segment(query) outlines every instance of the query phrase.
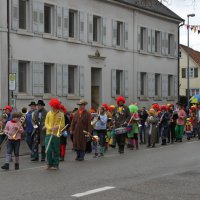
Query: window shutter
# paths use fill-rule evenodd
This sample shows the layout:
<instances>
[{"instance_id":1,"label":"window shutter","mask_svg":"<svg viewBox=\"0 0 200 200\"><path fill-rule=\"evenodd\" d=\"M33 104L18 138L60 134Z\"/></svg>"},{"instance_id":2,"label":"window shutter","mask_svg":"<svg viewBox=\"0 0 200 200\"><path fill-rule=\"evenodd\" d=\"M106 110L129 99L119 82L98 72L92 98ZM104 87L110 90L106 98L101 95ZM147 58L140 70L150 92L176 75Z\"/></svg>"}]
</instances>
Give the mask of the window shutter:
<instances>
[{"instance_id":1,"label":"window shutter","mask_svg":"<svg viewBox=\"0 0 200 200\"><path fill-rule=\"evenodd\" d=\"M62 79L63 85L63 96L67 96L68 94L68 65L64 64L63 67L63 75Z\"/></svg>"},{"instance_id":2,"label":"window shutter","mask_svg":"<svg viewBox=\"0 0 200 200\"><path fill-rule=\"evenodd\" d=\"M69 9L65 8L63 8L63 38L67 39L69 35Z\"/></svg>"},{"instance_id":3,"label":"window shutter","mask_svg":"<svg viewBox=\"0 0 200 200\"><path fill-rule=\"evenodd\" d=\"M40 2L39 2L38 6L39 4L39 31L40 33L44 33L44 3Z\"/></svg>"},{"instance_id":4,"label":"window shutter","mask_svg":"<svg viewBox=\"0 0 200 200\"><path fill-rule=\"evenodd\" d=\"M162 97L166 98L168 95L168 75L162 74Z\"/></svg>"},{"instance_id":5,"label":"window shutter","mask_svg":"<svg viewBox=\"0 0 200 200\"><path fill-rule=\"evenodd\" d=\"M37 62L33 62L32 65L32 71L33 79L32 77L33 82L32 87L33 85L33 95L38 95L39 93L39 83L40 85L39 77L40 79L39 74L39 63Z\"/></svg>"},{"instance_id":6,"label":"window shutter","mask_svg":"<svg viewBox=\"0 0 200 200\"><path fill-rule=\"evenodd\" d=\"M80 32L80 36L79 34L80 38L80 41L84 41L84 12L82 11L79 12L79 16L80 30L79 28Z\"/></svg>"},{"instance_id":7,"label":"window shutter","mask_svg":"<svg viewBox=\"0 0 200 200\"><path fill-rule=\"evenodd\" d=\"M125 49L128 49L128 23L124 23L125 29Z\"/></svg>"},{"instance_id":8,"label":"window shutter","mask_svg":"<svg viewBox=\"0 0 200 200\"><path fill-rule=\"evenodd\" d=\"M152 42L152 53L155 53L155 30L152 30L151 40Z\"/></svg>"},{"instance_id":9,"label":"window shutter","mask_svg":"<svg viewBox=\"0 0 200 200\"><path fill-rule=\"evenodd\" d=\"M89 14L88 15L88 42L92 42L93 40L93 15Z\"/></svg>"},{"instance_id":10,"label":"window shutter","mask_svg":"<svg viewBox=\"0 0 200 200\"><path fill-rule=\"evenodd\" d=\"M137 38L138 36L137 41L137 45L138 51L141 50L141 28L142 27L138 26L137 31Z\"/></svg>"},{"instance_id":11,"label":"window shutter","mask_svg":"<svg viewBox=\"0 0 200 200\"><path fill-rule=\"evenodd\" d=\"M12 0L12 28L13 30L17 30L19 27L19 0Z\"/></svg>"},{"instance_id":12,"label":"window shutter","mask_svg":"<svg viewBox=\"0 0 200 200\"><path fill-rule=\"evenodd\" d=\"M124 70L124 95L127 99L129 96L129 83L128 74L128 70Z\"/></svg>"},{"instance_id":13,"label":"window shutter","mask_svg":"<svg viewBox=\"0 0 200 200\"><path fill-rule=\"evenodd\" d=\"M38 2L35 0L33 2L33 16L32 14L33 18L33 32L37 32L36 33L40 30L38 29L39 23L39 12L38 8L39 10Z\"/></svg>"},{"instance_id":14,"label":"window shutter","mask_svg":"<svg viewBox=\"0 0 200 200\"><path fill-rule=\"evenodd\" d=\"M165 34L163 31L161 34L161 51L162 55L165 55Z\"/></svg>"},{"instance_id":15,"label":"window shutter","mask_svg":"<svg viewBox=\"0 0 200 200\"><path fill-rule=\"evenodd\" d=\"M39 95L43 95L44 93L44 63L43 62L39 62L38 66L39 64L38 72L40 73L38 74L39 78Z\"/></svg>"},{"instance_id":16,"label":"window shutter","mask_svg":"<svg viewBox=\"0 0 200 200\"><path fill-rule=\"evenodd\" d=\"M79 76L80 84L79 89L79 93L81 97L84 97L85 93L84 92L84 83L85 85L84 76L84 66L79 66Z\"/></svg>"},{"instance_id":17,"label":"window shutter","mask_svg":"<svg viewBox=\"0 0 200 200\"><path fill-rule=\"evenodd\" d=\"M174 79L174 96L178 98L178 78L175 74Z\"/></svg>"},{"instance_id":18,"label":"window shutter","mask_svg":"<svg viewBox=\"0 0 200 200\"><path fill-rule=\"evenodd\" d=\"M57 96L62 96L62 85L63 80L62 76L63 78L62 64L56 64L56 92Z\"/></svg>"},{"instance_id":19,"label":"window shutter","mask_svg":"<svg viewBox=\"0 0 200 200\"><path fill-rule=\"evenodd\" d=\"M103 45L106 45L106 18L102 18L103 26L103 34L102 32L103 40L102 41Z\"/></svg>"},{"instance_id":20,"label":"window shutter","mask_svg":"<svg viewBox=\"0 0 200 200\"><path fill-rule=\"evenodd\" d=\"M12 73L15 73L16 75L15 79L16 77L16 84L15 82L16 86L16 89L14 93L17 94L18 92L18 82L19 84L18 77L19 76L18 69L19 69L18 64L18 60L13 59L12 62Z\"/></svg>"},{"instance_id":21,"label":"window shutter","mask_svg":"<svg viewBox=\"0 0 200 200\"><path fill-rule=\"evenodd\" d=\"M147 29L147 33L148 45L148 52L151 52L151 42L152 44L151 40L152 36L151 38L151 29Z\"/></svg>"},{"instance_id":22,"label":"window shutter","mask_svg":"<svg viewBox=\"0 0 200 200\"><path fill-rule=\"evenodd\" d=\"M148 97L155 97L155 73L148 73L148 85L147 83L148 87Z\"/></svg>"},{"instance_id":23,"label":"window shutter","mask_svg":"<svg viewBox=\"0 0 200 200\"><path fill-rule=\"evenodd\" d=\"M113 20L112 21L112 43L113 47L116 47L117 39L117 21Z\"/></svg>"},{"instance_id":24,"label":"window shutter","mask_svg":"<svg viewBox=\"0 0 200 200\"><path fill-rule=\"evenodd\" d=\"M174 52L173 50L174 54L174 58L175 56L177 59L178 55L178 44L177 46L178 43L177 38L178 37L174 36Z\"/></svg>"},{"instance_id":25,"label":"window shutter","mask_svg":"<svg viewBox=\"0 0 200 200\"><path fill-rule=\"evenodd\" d=\"M169 47L168 40L168 35L170 34L166 33L165 34L165 55L168 55L168 51L170 47L171 49L171 42L170 45Z\"/></svg>"},{"instance_id":26,"label":"window shutter","mask_svg":"<svg viewBox=\"0 0 200 200\"><path fill-rule=\"evenodd\" d=\"M62 8L59 6L57 6L57 37L61 38L62 36Z\"/></svg>"},{"instance_id":27,"label":"window shutter","mask_svg":"<svg viewBox=\"0 0 200 200\"><path fill-rule=\"evenodd\" d=\"M137 94L139 98L141 95L141 73L139 72L137 72Z\"/></svg>"},{"instance_id":28,"label":"window shutter","mask_svg":"<svg viewBox=\"0 0 200 200\"><path fill-rule=\"evenodd\" d=\"M116 96L116 70L112 69L111 72L111 95L114 99Z\"/></svg>"}]
</instances>

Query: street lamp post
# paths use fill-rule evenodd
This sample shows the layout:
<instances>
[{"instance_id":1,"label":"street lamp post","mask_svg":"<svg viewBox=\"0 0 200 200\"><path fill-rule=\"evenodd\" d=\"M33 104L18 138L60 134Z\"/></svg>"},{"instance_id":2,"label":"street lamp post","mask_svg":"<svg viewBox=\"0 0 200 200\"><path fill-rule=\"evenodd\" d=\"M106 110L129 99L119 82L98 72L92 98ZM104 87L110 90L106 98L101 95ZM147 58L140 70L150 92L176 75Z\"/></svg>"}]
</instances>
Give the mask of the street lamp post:
<instances>
[{"instance_id":1,"label":"street lamp post","mask_svg":"<svg viewBox=\"0 0 200 200\"><path fill-rule=\"evenodd\" d=\"M190 92L190 85L189 78L190 80L189 74L190 76L189 71L189 51L187 54L187 101L188 109L189 111L189 106ZM188 44L187 45L189 49L189 30L190 32L189 27L189 17L193 17L196 15L194 14L189 14L187 15L188 23L187 21L188 27L187 26L188 30L187 28L188 31L187 36L188 36L187 40Z\"/></svg>"}]
</instances>

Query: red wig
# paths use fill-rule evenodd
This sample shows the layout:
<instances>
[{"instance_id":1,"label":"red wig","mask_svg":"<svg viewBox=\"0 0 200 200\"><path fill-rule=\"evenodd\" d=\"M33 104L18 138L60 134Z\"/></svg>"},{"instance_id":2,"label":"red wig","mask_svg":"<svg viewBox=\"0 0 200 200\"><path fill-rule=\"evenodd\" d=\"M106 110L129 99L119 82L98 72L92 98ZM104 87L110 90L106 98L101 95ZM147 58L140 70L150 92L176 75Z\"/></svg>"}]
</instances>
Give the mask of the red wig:
<instances>
[{"instance_id":1,"label":"red wig","mask_svg":"<svg viewBox=\"0 0 200 200\"><path fill-rule=\"evenodd\" d=\"M163 110L167 111L168 110L166 105L162 105L161 108L161 110Z\"/></svg>"},{"instance_id":2,"label":"red wig","mask_svg":"<svg viewBox=\"0 0 200 200\"><path fill-rule=\"evenodd\" d=\"M102 103L102 107L104 107L107 112L109 109L110 109L108 104L104 103L103 105Z\"/></svg>"},{"instance_id":3,"label":"red wig","mask_svg":"<svg viewBox=\"0 0 200 200\"><path fill-rule=\"evenodd\" d=\"M61 103L60 108L65 114L67 111L67 110L64 105L63 106Z\"/></svg>"},{"instance_id":4,"label":"red wig","mask_svg":"<svg viewBox=\"0 0 200 200\"><path fill-rule=\"evenodd\" d=\"M61 104L59 100L55 98L52 98L49 103L49 105L53 108L57 110L60 110L61 108Z\"/></svg>"},{"instance_id":5,"label":"red wig","mask_svg":"<svg viewBox=\"0 0 200 200\"><path fill-rule=\"evenodd\" d=\"M12 112L12 107L8 105L4 107L4 110L10 110L8 111Z\"/></svg>"},{"instance_id":6,"label":"red wig","mask_svg":"<svg viewBox=\"0 0 200 200\"><path fill-rule=\"evenodd\" d=\"M119 102L121 102L125 103L126 101L124 97L123 96L119 96L116 101L117 101L117 105L119 105Z\"/></svg>"},{"instance_id":7,"label":"red wig","mask_svg":"<svg viewBox=\"0 0 200 200\"><path fill-rule=\"evenodd\" d=\"M159 111L160 110L160 106L157 104L153 104L152 107L153 109Z\"/></svg>"}]
</instances>

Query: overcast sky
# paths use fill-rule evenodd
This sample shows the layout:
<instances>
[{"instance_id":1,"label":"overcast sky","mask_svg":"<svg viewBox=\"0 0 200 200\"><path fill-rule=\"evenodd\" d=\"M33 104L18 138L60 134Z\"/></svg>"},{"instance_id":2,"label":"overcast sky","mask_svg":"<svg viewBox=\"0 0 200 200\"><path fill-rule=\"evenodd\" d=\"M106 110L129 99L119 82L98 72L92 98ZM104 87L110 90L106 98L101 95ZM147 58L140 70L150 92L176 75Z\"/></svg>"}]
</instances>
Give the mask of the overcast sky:
<instances>
[{"instance_id":1,"label":"overcast sky","mask_svg":"<svg viewBox=\"0 0 200 200\"><path fill-rule=\"evenodd\" d=\"M195 17L190 17L190 25L199 25L200 27L200 0L163 0L163 2L166 6L172 10L182 18L186 20L185 22L187 25L187 15L193 13L195 14ZM190 47L196 50L200 51L200 33L199 35L196 31L194 34L194 31L190 31ZM181 29L180 36L180 43L186 45L187 45L187 30L185 26L184 25ZM165 3L165 1L168 1L168 3Z\"/></svg>"}]
</instances>

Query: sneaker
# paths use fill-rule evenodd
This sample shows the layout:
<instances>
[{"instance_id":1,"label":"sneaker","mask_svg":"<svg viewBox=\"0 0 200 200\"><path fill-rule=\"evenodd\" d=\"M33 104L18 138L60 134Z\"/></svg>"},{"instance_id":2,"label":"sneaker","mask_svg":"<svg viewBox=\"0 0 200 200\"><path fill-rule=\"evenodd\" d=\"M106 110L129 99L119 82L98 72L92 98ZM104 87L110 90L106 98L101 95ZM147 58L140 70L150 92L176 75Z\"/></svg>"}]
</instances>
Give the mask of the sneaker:
<instances>
[{"instance_id":1,"label":"sneaker","mask_svg":"<svg viewBox=\"0 0 200 200\"><path fill-rule=\"evenodd\" d=\"M51 168L51 166L49 165L47 165L46 170L50 170Z\"/></svg>"},{"instance_id":2,"label":"sneaker","mask_svg":"<svg viewBox=\"0 0 200 200\"><path fill-rule=\"evenodd\" d=\"M38 158L35 158L31 159L31 161L39 161L39 159Z\"/></svg>"},{"instance_id":3,"label":"sneaker","mask_svg":"<svg viewBox=\"0 0 200 200\"><path fill-rule=\"evenodd\" d=\"M2 166L0 167L5 170L9 170L9 165L10 164L6 163Z\"/></svg>"},{"instance_id":4,"label":"sneaker","mask_svg":"<svg viewBox=\"0 0 200 200\"><path fill-rule=\"evenodd\" d=\"M52 165L51 170L58 170L58 166L53 166Z\"/></svg>"},{"instance_id":5,"label":"sneaker","mask_svg":"<svg viewBox=\"0 0 200 200\"><path fill-rule=\"evenodd\" d=\"M96 154L92 157L94 158L98 158L98 153L94 153Z\"/></svg>"}]
</instances>

